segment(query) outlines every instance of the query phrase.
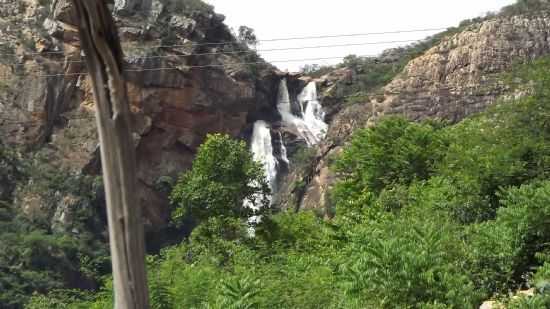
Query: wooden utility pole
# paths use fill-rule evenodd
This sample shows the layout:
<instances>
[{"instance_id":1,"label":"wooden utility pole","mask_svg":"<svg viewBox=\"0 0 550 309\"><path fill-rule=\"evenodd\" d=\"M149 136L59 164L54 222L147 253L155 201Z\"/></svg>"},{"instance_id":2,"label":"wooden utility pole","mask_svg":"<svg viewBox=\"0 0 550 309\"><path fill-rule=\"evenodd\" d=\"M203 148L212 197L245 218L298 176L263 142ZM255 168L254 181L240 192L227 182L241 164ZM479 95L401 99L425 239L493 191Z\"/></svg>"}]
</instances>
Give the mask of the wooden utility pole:
<instances>
[{"instance_id":1,"label":"wooden utility pole","mask_svg":"<svg viewBox=\"0 0 550 309\"><path fill-rule=\"evenodd\" d=\"M140 208L136 199L135 150L130 129L130 113L125 82L123 74L123 55L116 27L105 0L72 0L76 10L81 45L86 57L87 66L92 80L94 97L96 104L96 114L101 150L103 176L106 194L109 234L114 283L115 309L145 309L149 307L145 265L144 234Z\"/></svg>"}]
</instances>

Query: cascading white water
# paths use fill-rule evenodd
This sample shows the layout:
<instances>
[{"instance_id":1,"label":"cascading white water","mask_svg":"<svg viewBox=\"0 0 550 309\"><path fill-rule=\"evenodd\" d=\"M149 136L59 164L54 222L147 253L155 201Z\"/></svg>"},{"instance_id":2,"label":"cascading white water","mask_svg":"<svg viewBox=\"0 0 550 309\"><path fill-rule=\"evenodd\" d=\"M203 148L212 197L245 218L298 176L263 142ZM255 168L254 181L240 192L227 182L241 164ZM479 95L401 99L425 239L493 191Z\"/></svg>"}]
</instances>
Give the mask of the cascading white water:
<instances>
[{"instance_id":1,"label":"cascading white water","mask_svg":"<svg viewBox=\"0 0 550 309\"><path fill-rule=\"evenodd\" d=\"M298 97L300 105L303 111L303 118L293 115L291 111L291 103L288 89L286 79L280 81L277 108L281 115L284 125L291 127L291 129L295 129L297 134L305 140L308 145L315 145L323 139L326 133L327 125L324 121L324 113L320 104L317 98L317 91L315 82L309 83ZM273 153L273 146L270 127L266 121L259 120L254 123L251 141L251 149L254 160L263 164L265 175L272 192L276 190L278 166L279 162ZM289 162L285 145L280 131L279 136L281 143L280 159L284 162L288 164ZM245 206L255 209L257 207L250 201L245 201Z\"/></svg>"},{"instance_id":2,"label":"cascading white water","mask_svg":"<svg viewBox=\"0 0 550 309\"><path fill-rule=\"evenodd\" d=\"M327 128L327 124L324 121L324 114L321 106L317 98L316 84L312 82L307 85L299 96L300 106L303 112L303 118L295 116L291 111L291 102L286 79L282 79L279 86L278 101L277 108L282 117L283 123L291 128L295 129L297 134L304 139L309 146L319 143L325 136ZM307 105L304 111L304 104L308 104Z\"/></svg>"},{"instance_id":3,"label":"cascading white water","mask_svg":"<svg viewBox=\"0 0 550 309\"><path fill-rule=\"evenodd\" d=\"M287 121L290 122L290 121L294 116L291 111L291 102L286 79L282 79L279 84L278 93L278 97L277 108L283 119L283 121Z\"/></svg>"},{"instance_id":4,"label":"cascading white water","mask_svg":"<svg viewBox=\"0 0 550 309\"><path fill-rule=\"evenodd\" d=\"M290 164L287 153L287 151L286 147L284 143L284 140L281 133L279 131L279 137L281 145L281 158L287 165Z\"/></svg>"},{"instance_id":5,"label":"cascading white water","mask_svg":"<svg viewBox=\"0 0 550 309\"><path fill-rule=\"evenodd\" d=\"M287 85L286 78L280 81L278 97L277 108L282 117L283 124L295 132L306 141L309 147L318 143L326 136L327 125L324 121L324 113L321 105L318 100L316 85L314 82L309 83L303 90L298 99L303 117L299 117L292 114L290 97ZM265 175L272 192L276 191L278 166L279 162L273 153L273 146L270 127L268 123L262 120L259 120L254 123L253 132L251 140L251 149L254 160L262 163L264 168ZM281 143L280 159L287 164L289 164L289 160L287 156L287 152L281 132L279 136ZM244 206L258 211L260 195L252 200L244 200ZM262 219L256 215L248 219L251 224L257 223ZM250 235L254 236L254 229L252 226L249 230Z\"/></svg>"},{"instance_id":6,"label":"cascading white water","mask_svg":"<svg viewBox=\"0 0 550 309\"><path fill-rule=\"evenodd\" d=\"M251 150L254 160L263 164L265 175L271 190L274 191L276 186L277 168L277 160L273 154L273 148L271 134L269 125L264 120L259 120L254 123L253 132L251 140ZM250 206L251 202L246 202L244 203Z\"/></svg>"},{"instance_id":7,"label":"cascading white water","mask_svg":"<svg viewBox=\"0 0 550 309\"><path fill-rule=\"evenodd\" d=\"M298 98L302 111L304 111L304 105L306 105L304 115L304 120L307 126L315 137L321 141L326 135L327 130L328 126L324 121L325 114L319 101L318 100L316 82L310 82L302 91Z\"/></svg>"},{"instance_id":8,"label":"cascading white water","mask_svg":"<svg viewBox=\"0 0 550 309\"><path fill-rule=\"evenodd\" d=\"M273 147L270 127L264 120L259 120L254 123L251 141L251 151L253 155L253 159L258 162L262 163L265 177L272 192L276 189L277 168L278 162L273 153ZM251 200L244 200L244 206L257 211L259 209L262 196L254 196ZM248 221L251 225L248 230L250 238L256 234L253 225L260 222L261 217L257 216L251 216ZM271 196L269 198L271 202Z\"/></svg>"}]
</instances>

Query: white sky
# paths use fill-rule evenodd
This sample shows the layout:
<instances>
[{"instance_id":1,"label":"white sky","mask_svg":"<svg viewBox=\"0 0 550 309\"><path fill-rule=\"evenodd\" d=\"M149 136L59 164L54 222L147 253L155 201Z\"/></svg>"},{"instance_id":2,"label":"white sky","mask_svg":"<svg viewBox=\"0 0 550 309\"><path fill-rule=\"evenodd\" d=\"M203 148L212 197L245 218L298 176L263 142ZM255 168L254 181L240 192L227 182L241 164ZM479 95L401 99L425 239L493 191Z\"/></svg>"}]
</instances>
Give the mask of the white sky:
<instances>
[{"instance_id":1,"label":"white sky","mask_svg":"<svg viewBox=\"0 0 550 309\"><path fill-rule=\"evenodd\" d=\"M227 24L237 30L240 25L246 25L255 29L257 36L260 40L294 37L349 34L440 28L455 26L462 20L482 15L489 11L495 11L506 5L512 4L516 0L345 0L205 0L215 6L217 12L225 15ZM271 61L333 57L342 57L350 54L363 55L375 55L388 48L404 45L407 43L393 43L362 46L355 46L332 48L320 48L271 52L260 52L266 60ZM347 44L360 44L374 42L417 40L440 31L376 35L369 36L270 42L262 42L257 46L258 50L308 46ZM280 68L295 71L306 63L329 64L339 63L340 59L273 63Z\"/></svg>"}]
</instances>

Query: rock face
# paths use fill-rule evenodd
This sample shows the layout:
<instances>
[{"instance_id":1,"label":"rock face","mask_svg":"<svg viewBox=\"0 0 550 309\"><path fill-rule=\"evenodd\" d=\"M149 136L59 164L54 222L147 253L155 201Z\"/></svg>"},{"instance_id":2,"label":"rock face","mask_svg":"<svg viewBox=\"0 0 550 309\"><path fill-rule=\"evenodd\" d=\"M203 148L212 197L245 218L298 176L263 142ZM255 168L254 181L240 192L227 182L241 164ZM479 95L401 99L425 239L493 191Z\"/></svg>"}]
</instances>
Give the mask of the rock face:
<instances>
[{"instance_id":1,"label":"rock face","mask_svg":"<svg viewBox=\"0 0 550 309\"><path fill-rule=\"evenodd\" d=\"M442 42L408 64L401 75L384 88L384 99L380 102L372 101L378 114L399 113L416 120L428 117L436 117L456 121L484 109L507 90L498 79L498 74L510 68L515 61L528 61L550 53L550 17L545 15L537 17L516 16L509 18L499 18L471 26L459 33L443 40Z\"/></svg>"},{"instance_id":2,"label":"rock face","mask_svg":"<svg viewBox=\"0 0 550 309\"><path fill-rule=\"evenodd\" d=\"M516 16L509 18L497 18L469 26L465 30L441 40L441 42L417 58L409 62L402 73L386 86L376 95L371 96L370 102L345 107L336 113L330 125L327 139L318 149L314 160L309 168L291 171L288 182L303 178L306 182L299 191L289 189L280 195L294 193L291 197L283 201L282 207L303 209L320 208L330 212L331 206L327 194L336 177L328 168L328 162L331 156L337 154L355 129L373 125L382 115L397 114L404 115L413 120L419 120L427 118L439 118L456 122L472 114L482 111L510 90L499 78L499 74L511 68L514 62L524 62L550 54L550 19L548 15L542 14L538 16ZM324 106L327 101L331 104L340 101L330 94L335 85L326 88ZM336 84L350 82L349 77L342 76Z\"/></svg>"},{"instance_id":3,"label":"rock face","mask_svg":"<svg viewBox=\"0 0 550 309\"><path fill-rule=\"evenodd\" d=\"M196 150L208 133L223 132L236 137L249 138L256 119L270 122L276 155L281 160L283 142L290 157L300 149L300 139L282 128L276 104L280 79L287 78L290 98L295 98L312 78L278 72L270 64L242 65L262 60L235 39L223 22L224 16L214 13L208 5L189 6L173 0L118 0L114 2L115 16L125 52L129 97L134 117L133 126L137 156L139 189L136 193L150 226L158 227L167 222L169 211L166 193L162 186L190 167ZM372 124L383 115L402 114L414 120L433 117L456 121L484 109L509 90L499 81L498 74L509 69L514 61L524 61L550 54L550 17L542 15L527 17L497 18L469 26L461 32L442 39L440 43L409 63L395 79L362 104L345 105L344 98L338 96L339 88L354 84L354 71L349 69L338 69L316 80L330 127L326 139L312 151L310 160L296 168L292 162L290 175L280 181L279 191L275 199L283 208L320 209L330 215L331 207L327 194L336 178L329 166L331 157L339 153L354 131ZM69 0L54 0L48 8L39 0L0 0L0 53L5 54L0 60L0 137L3 142L23 147L46 155L52 165L78 173L100 174L100 164L90 80L86 77L79 45L74 13ZM68 196L55 212L54 220L58 226L71 218L66 215L71 200ZM392 53L386 53L380 61L392 61ZM243 50L242 54L230 52L236 50Z\"/></svg>"},{"instance_id":4,"label":"rock face","mask_svg":"<svg viewBox=\"0 0 550 309\"><path fill-rule=\"evenodd\" d=\"M130 14L134 12L139 12L141 11L148 12L151 7L151 0L115 0L115 9L120 15L120 13L125 14Z\"/></svg>"},{"instance_id":5,"label":"rock face","mask_svg":"<svg viewBox=\"0 0 550 309\"><path fill-rule=\"evenodd\" d=\"M223 54L226 44L204 44L200 43L231 42L232 48L246 50L246 46L237 42L223 22L223 17L208 9L180 12L171 7L170 1L139 1L116 1L117 14L129 9L131 14L115 15L126 56L129 99L134 117L133 130L137 153L138 197L150 226L161 227L168 221L169 209L166 195L159 187L159 182L176 179L178 175L189 168L197 148L209 133L222 132L237 137L243 137L254 121L276 113L276 101L279 76L269 64L243 65L243 57L251 57L253 53ZM51 164L77 173L100 174L99 149L94 116L95 108L91 91L91 84L85 73L85 66L80 55L78 36L74 27L74 14L68 0L54 0L47 14L31 24L21 23L21 14L38 15L37 11L27 6L22 12L16 0L2 0L8 4L0 8L0 23L17 25L22 31L7 26L8 32L0 41L0 45L14 54L12 59L0 61L0 75L14 77L0 92L0 137L3 142L43 153L48 157ZM41 43L42 48L22 45L22 32L28 45ZM146 18L132 16L138 7ZM55 222L62 223L65 217L60 214ZM16 12L12 19L6 10Z\"/></svg>"}]
</instances>

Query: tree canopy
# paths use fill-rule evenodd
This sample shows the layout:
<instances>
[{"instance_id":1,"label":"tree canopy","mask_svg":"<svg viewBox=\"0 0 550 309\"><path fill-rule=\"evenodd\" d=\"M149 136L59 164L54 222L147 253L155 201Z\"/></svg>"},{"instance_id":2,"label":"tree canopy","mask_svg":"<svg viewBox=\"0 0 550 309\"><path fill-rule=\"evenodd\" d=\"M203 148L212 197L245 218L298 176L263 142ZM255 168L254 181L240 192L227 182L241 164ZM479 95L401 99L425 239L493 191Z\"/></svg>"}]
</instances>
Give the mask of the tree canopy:
<instances>
[{"instance_id":1,"label":"tree canopy","mask_svg":"<svg viewBox=\"0 0 550 309\"><path fill-rule=\"evenodd\" d=\"M246 218L268 210L270 205L269 195L271 194L262 164L255 162L244 141L236 141L227 135L219 134L210 134L199 148L191 170L183 174L179 179L171 194L171 201L176 207L173 213L173 219L179 222L185 215L190 215L202 220L212 217L223 217ZM248 201L249 205L254 207L244 207L244 201Z\"/></svg>"}]
</instances>

